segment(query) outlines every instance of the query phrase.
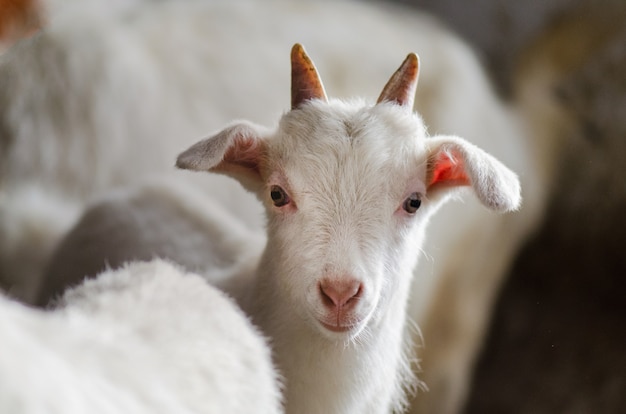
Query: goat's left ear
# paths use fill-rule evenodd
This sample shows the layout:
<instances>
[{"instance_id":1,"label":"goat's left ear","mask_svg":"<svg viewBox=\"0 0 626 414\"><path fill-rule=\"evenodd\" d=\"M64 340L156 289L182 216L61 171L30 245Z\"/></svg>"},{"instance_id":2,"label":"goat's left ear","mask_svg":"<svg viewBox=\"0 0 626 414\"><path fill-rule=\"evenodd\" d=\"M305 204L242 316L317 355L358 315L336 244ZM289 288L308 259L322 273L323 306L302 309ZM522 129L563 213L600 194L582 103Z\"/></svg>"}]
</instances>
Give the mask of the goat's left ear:
<instances>
[{"instance_id":1,"label":"goat's left ear","mask_svg":"<svg viewBox=\"0 0 626 414\"><path fill-rule=\"evenodd\" d=\"M261 172L265 151L264 137L267 132L262 127L245 122L241 122L232 125L212 136L196 143L178 156L176 163L177 168L198 171L207 171L220 173L231 176L239 181L247 189L254 191L262 184Z\"/></svg>"},{"instance_id":2,"label":"goat's left ear","mask_svg":"<svg viewBox=\"0 0 626 414\"><path fill-rule=\"evenodd\" d=\"M427 162L427 193L432 197L439 193L446 188L461 186L471 186L480 201L487 207L493 210L503 212L517 209L521 202L521 194L520 185L517 175L492 156L479 148L458 137L439 136L431 138L427 144L430 149Z\"/></svg>"}]
</instances>

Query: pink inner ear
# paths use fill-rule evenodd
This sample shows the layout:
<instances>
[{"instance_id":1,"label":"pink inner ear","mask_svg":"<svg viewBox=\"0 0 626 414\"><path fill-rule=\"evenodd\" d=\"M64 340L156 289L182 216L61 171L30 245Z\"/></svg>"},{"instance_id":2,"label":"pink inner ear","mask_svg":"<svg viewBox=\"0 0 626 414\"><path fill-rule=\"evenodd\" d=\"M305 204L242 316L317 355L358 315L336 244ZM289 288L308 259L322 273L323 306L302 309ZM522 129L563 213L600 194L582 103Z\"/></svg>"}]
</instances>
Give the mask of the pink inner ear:
<instances>
[{"instance_id":1,"label":"pink inner ear","mask_svg":"<svg viewBox=\"0 0 626 414\"><path fill-rule=\"evenodd\" d=\"M259 140L252 138L238 138L235 142L226 152L222 160L215 169L225 170L230 171L243 169L260 175L260 167L262 155L262 146Z\"/></svg>"},{"instance_id":2,"label":"pink inner ear","mask_svg":"<svg viewBox=\"0 0 626 414\"><path fill-rule=\"evenodd\" d=\"M462 159L456 158L450 153L442 151L438 154L433 166L431 168L431 178L428 186L430 190L435 186L457 186L470 185L470 181L465 172L464 164Z\"/></svg>"}]
</instances>

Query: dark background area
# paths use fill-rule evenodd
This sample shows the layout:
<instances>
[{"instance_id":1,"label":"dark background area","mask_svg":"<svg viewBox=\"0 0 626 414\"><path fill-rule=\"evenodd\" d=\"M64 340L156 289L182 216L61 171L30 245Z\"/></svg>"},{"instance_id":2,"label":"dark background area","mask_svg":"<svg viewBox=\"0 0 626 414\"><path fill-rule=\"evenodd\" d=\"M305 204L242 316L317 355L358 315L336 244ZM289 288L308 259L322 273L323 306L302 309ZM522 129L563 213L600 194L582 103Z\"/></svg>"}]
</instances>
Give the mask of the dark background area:
<instances>
[{"instance_id":1,"label":"dark background area","mask_svg":"<svg viewBox=\"0 0 626 414\"><path fill-rule=\"evenodd\" d=\"M594 38L593 46L581 52L582 63L566 72L553 92L574 124L565 139L559 174L543 227L522 249L499 295L488 336L477 366L465 413L626 413L626 1L532 0L523 2L512 0L396 0L400 3L414 5L439 17L473 46L490 73L503 97L511 98L516 69L528 48L549 38L556 29L566 41L569 33L574 43L578 37ZM558 44L553 53L559 53Z\"/></svg>"},{"instance_id":2,"label":"dark background area","mask_svg":"<svg viewBox=\"0 0 626 414\"><path fill-rule=\"evenodd\" d=\"M515 64L520 54L528 45L551 25L559 16L584 4L594 2L590 0L528 0L524 1L506 0L390 0L393 2L412 6L430 13L446 23L449 27L472 45L482 60L503 95L508 95L511 87L510 83ZM607 2L622 0L600 0L600 4Z\"/></svg>"}]
</instances>

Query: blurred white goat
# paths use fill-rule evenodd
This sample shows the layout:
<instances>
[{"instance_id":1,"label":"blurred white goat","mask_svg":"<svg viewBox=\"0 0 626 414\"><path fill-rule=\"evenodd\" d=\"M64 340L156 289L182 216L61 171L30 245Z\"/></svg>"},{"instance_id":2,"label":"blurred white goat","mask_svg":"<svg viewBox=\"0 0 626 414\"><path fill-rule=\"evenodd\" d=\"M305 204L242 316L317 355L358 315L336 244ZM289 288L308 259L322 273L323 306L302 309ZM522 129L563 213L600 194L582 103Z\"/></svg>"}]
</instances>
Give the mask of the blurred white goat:
<instances>
[{"instance_id":1,"label":"blurred white goat","mask_svg":"<svg viewBox=\"0 0 626 414\"><path fill-rule=\"evenodd\" d=\"M114 271L109 271L66 293L59 309L49 312L31 309L0 296L0 412L25 414L194 413L256 413L275 414L283 412L277 375L272 364L270 351L264 339L235 304L197 275L186 274L169 264L158 260L150 263L136 263Z\"/></svg>"}]
</instances>

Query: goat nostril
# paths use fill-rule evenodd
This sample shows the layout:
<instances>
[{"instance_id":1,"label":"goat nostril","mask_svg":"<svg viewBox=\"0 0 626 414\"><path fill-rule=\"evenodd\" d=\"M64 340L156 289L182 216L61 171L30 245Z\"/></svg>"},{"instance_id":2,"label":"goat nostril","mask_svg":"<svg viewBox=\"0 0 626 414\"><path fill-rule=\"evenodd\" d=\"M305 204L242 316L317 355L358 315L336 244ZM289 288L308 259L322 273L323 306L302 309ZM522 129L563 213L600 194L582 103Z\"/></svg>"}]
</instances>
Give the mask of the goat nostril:
<instances>
[{"instance_id":1,"label":"goat nostril","mask_svg":"<svg viewBox=\"0 0 626 414\"><path fill-rule=\"evenodd\" d=\"M323 286L320 283L320 290L321 296L325 306L330 307L337 306L337 305L334 299L326 293Z\"/></svg>"},{"instance_id":2,"label":"goat nostril","mask_svg":"<svg viewBox=\"0 0 626 414\"><path fill-rule=\"evenodd\" d=\"M357 301L361 296L362 295L362 291L363 289L362 284L359 284L356 292L353 296L349 297L347 301L346 300L346 304L349 303Z\"/></svg>"},{"instance_id":3,"label":"goat nostril","mask_svg":"<svg viewBox=\"0 0 626 414\"><path fill-rule=\"evenodd\" d=\"M351 280L322 280L319 285L322 300L325 306L338 308L344 306L355 303L362 294L363 287L361 283L353 279Z\"/></svg>"}]
</instances>

